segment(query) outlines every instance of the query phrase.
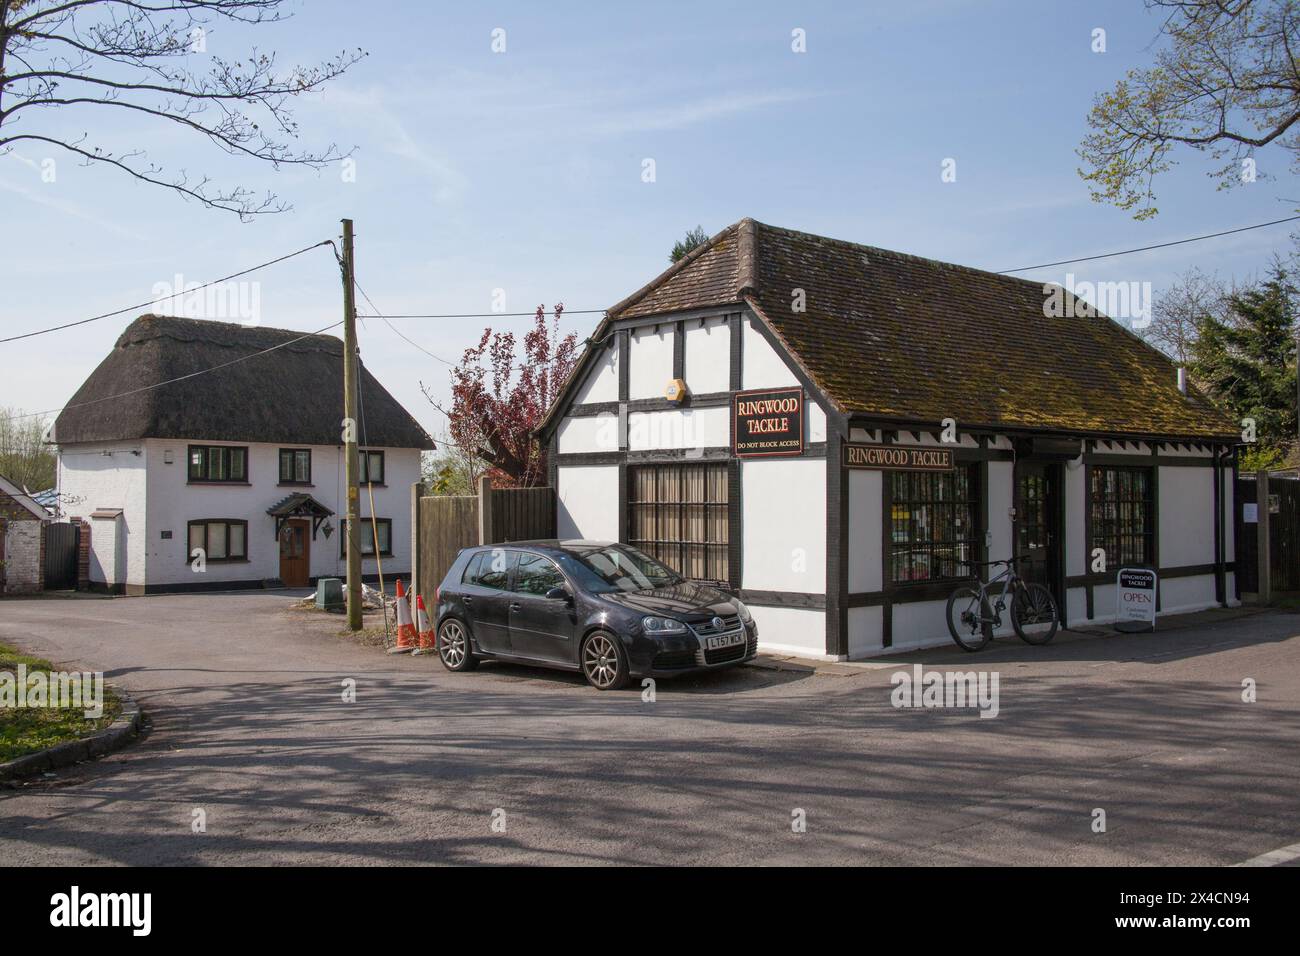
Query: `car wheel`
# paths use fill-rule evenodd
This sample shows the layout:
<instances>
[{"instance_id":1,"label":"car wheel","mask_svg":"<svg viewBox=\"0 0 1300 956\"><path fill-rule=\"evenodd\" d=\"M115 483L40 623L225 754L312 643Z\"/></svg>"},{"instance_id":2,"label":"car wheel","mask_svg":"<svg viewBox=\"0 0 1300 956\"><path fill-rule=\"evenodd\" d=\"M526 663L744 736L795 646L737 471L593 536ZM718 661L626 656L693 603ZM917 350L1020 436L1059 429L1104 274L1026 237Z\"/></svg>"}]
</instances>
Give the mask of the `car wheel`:
<instances>
[{"instance_id":1,"label":"car wheel","mask_svg":"<svg viewBox=\"0 0 1300 956\"><path fill-rule=\"evenodd\" d=\"M590 684L599 690L616 690L627 686L630 678L626 654L619 639L608 631L595 631L584 640L580 654L583 673Z\"/></svg>"},{"instance_id":2,"label":"car wheel","mask_svg":"<svg viewBox=\"0 0 1300 956\"><path fill-rule=\"evenodd\" d=\"M476 669L480 659L472 653L469 637L463 624L454 618L448 618L441 626L438 636L438 650L441 661L448 671L461 672Z\"/></svg>"}]
</instances>

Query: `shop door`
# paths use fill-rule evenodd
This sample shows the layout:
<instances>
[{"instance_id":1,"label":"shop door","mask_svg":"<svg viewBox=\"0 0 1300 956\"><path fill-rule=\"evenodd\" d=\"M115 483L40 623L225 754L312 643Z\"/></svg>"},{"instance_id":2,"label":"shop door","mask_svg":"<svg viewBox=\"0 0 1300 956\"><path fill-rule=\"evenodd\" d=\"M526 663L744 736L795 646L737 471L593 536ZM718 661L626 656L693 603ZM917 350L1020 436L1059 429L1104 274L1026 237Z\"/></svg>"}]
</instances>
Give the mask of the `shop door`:
<instances>
[{"instance_id":1,"label":"shop door","mask_svg":"<svg viewBox=\"0 0 1300 956\"><path fill-rule=\"evenodd\" d=\"M1027 581L1038 583L1048 587L1060 608L1062 599L1060 575L1063 567L1061 549L1064 536L1061 524L1063 516L1060 507L1061 465L1028 461L1016 465L1016 554L1022 558L1018 566L1021 576Z\"/></svg>"},{"instance_id":2,"label":"shop door","mask_svg":"<svg viewBox=\"0 0 1300 956\"><path fill-rule=\"evenodd\" d=\"M309 583L310 522L306 520L291 519L284 522L280 536L280 578L285 587L306 587Z\"/></svg>"}]
</instances>

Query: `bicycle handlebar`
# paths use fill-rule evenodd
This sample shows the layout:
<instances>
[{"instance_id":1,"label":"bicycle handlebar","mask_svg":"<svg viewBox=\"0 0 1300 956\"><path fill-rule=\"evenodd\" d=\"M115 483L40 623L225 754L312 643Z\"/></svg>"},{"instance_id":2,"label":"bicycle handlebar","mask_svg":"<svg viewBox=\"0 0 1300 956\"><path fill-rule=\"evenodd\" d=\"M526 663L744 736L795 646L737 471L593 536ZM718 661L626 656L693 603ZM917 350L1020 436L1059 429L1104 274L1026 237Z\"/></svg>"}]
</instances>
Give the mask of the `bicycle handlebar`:
<instances>
[{"instance_id":1,"label":"bicycle handlebar","mask_svg":"<svg viewBox=\"0 0 1300 956\"><path fill-rule=\"evenodd\" d=\"M981 567L1003 565L1012 565L1020 561L1028 560L1032 558L1033 554L1023 554L1014 556L1008 559L1004 559L985 561L978 561L957 559L957 563L974 567Z\"/></svg>"}]
</instances>

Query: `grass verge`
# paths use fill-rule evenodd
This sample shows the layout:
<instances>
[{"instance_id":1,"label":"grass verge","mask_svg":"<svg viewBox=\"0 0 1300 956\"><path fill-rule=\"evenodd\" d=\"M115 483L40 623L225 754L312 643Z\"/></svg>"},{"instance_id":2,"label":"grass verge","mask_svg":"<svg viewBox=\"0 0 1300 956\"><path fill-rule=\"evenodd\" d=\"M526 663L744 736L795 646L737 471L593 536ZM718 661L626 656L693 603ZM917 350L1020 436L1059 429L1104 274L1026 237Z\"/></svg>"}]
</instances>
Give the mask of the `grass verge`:
<instances>
[{"instance_id":1,"label":"grass verge","mask_svg":"<svg viewBox=\"0 0 1300 956\"><path fill-rule=\"evenodd\" d=\"M30 707L9 706L7 701L0 699L0 763L45 749L57 744L82 738L110 725L122 708L111 688L104 686L104 715L95 719L86 718L84 708ZM3 680L16 681L19 664L25 664L28 677L40 671L48 675L53 666L49 661L21 653L14 647L0 643L0 674L13 675Z\"/></svg>"}]
</instances>

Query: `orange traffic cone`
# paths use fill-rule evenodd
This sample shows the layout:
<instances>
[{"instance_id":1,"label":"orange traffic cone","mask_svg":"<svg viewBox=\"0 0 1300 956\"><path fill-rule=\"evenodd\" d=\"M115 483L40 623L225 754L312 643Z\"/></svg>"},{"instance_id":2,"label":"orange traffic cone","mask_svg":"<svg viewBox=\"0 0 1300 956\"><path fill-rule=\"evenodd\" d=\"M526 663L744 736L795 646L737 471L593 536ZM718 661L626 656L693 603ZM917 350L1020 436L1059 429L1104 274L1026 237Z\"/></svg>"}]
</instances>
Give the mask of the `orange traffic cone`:
<instances>
[{"instance_id":1,"label":"orange traffic cone","mask_svg":"<svg viewBox=\"0 0 1300 956\"><path fill-rule=\"evenodd\" d=\"M407 653L413 650L417 645L417 636L412 619L410 604L403 587L401 579L397 579L396 588L397 624L397 641L395 646L388 648L387 652L391 654Z\"/></svg>"},{"instance_id":2,"label":"orange traffic cone","mask_svg":"<svg viewBox=\"0 0 1300 956\"><path fill-rule=\"evenodd\" d=\"M434 653L436 646L435 636L422 596L416 593L416 617L418 633L418 646L413 652L413 656Z\"/></svg>"}]
</instances>

